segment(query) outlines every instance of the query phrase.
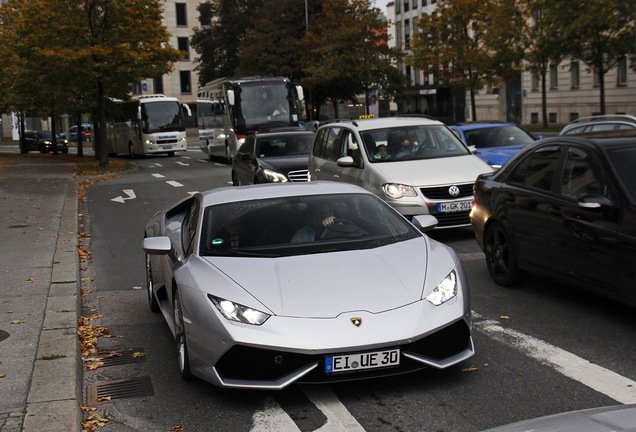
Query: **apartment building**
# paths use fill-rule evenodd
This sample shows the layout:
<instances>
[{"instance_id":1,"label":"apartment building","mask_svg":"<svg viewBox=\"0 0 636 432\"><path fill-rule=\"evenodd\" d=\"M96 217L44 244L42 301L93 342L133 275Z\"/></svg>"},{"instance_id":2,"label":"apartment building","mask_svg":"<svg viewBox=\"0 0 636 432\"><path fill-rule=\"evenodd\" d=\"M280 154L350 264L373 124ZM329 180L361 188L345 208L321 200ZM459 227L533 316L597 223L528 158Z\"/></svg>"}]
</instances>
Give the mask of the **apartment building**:
<instances>
[{"instance_id":1,"label":"apartment building","mask_svg":"<svg viewBox=\"0 0 636 432\"><path fill-rule=\"evenodd\" d=\"M476 119L471 119L470 95L436 84L433 74L429 75L403 64L396 65L411 81L397 100L398 112L428 114L450 123L477 120L510 121L526 125L543 125L541 87L540 79L529 72L523 72L516 78L503 83L498 87L486 87L476 94ZM567 59L559 64L551 65L547 79L547 116L549 126L560 126L577 118L600 113L600 78L582 62L575 59ZM606 114L636 114L636 73L632 68L629 59L624 58L605 76L605 94ZM398 0L387 3L387 13L392 25L390 31L392 44L408 51L412 37L418 29L415 23L421 15L432 13L437 6L437 0Z\"/></svg>"}]
</instances>

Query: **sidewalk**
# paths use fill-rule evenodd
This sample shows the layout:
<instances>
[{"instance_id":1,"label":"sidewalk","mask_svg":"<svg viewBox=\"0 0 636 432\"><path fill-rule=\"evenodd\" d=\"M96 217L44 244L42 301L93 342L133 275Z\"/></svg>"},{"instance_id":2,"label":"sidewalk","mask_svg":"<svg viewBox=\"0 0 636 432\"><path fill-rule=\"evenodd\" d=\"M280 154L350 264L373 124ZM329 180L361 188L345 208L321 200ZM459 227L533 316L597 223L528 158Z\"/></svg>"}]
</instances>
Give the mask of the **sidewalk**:
<instances>
[{"instance_id":1,"label":"sidewalk","mask_svg":"<svg viewBox=\"0 0 636 432\"><path fill-rule=\"evenodd\" d=\"M82 418L80 406L82 402L81 360L77 338L77 319L80 310L79 287L79 263L77 247L78 217L77 182L72 176L73 168L72 164L48 163L45 159L7 158L0 153L0 246L0 432L79 431Z\"/></svg>"}]
</instances>

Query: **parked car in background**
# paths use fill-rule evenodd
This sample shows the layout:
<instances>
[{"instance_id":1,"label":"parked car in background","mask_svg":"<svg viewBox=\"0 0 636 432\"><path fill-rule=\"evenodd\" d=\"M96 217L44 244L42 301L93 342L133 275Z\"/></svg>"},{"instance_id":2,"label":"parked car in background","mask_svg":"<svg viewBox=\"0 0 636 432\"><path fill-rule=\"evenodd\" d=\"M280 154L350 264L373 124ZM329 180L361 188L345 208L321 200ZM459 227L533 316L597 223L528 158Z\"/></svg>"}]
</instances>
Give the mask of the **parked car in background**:
<instances>
[{"instance_id":1,"label":"parked car in background","mask_svg":"<svg viewBox=\"0 0 636 432\"><path fill-rule=\"evenodd\" d=\"M222 387L280 390L294 383L335 382L394 375L430 367L444 369L474 356L468 283L459 258L452 249L422 234L437 223L433 216L417 216L411 224L379 198L358 186L323 182L302 183L268 184L221 188L195 194L156 214L145 228L144 239L149 307L152 311L161 312L176 341L179 368L184 380L195 376Z\"/></svg>"},{"instance_id":2,"label":"parked car in background","mask_svg":"<svg viewBox=\"0 0 636 432\"><path fill-rule=\"evenodd\" d=\"M475 184L475 206L469 216L479 244L485 253L487 267L494 281L503 286L512 286L520 282L522 271L538 272L636 307L636 171L636 132L629 137L607 138L587 138L568 136L549 138L530 145L523 149L496 173L479 176Z\"/></svg>"},{"instance_id":3,"label":"parked car in background","mask_svg":"<svg viewBox=\"0 0 636 432\"><path fill-rule=\"evenodd\" d=\"M82 124L83 138L84 141L92 141L92 124ZM68 141L73 142L78 142L78 135L77 131L78 129L77 125L72 125L74 126L69 127L69 136ZM66 131L60 134L61 137L66 138Z\"/></svg>"},{"instance_id":4,"label":"parked car in background","mask_svg":"<svg viewBox=\"0 0 636 432\"><path fill-rule=\"evenodd\" d=\"M56 137L56 146L54 146L52 132L48 131L40 131L26 130L24 135L20 149L22 153L27 153L31 151L38 151L41 153L48 153L52 151L57 151L63 153L68 153L68 141L59 136Z\"/></svg>"},{"instance_id":5,"label":"parked car in background","mask_svg":"<svg viewBox=\"0 0 636 432\"><path fill-rule=\"evenodd\" d=\"M449 126L468 146L476 150L475 154L486 162L495 169L499 169L507 160L528 144L538 139L535 136L519 126L513 123L461 123Z\"/></svg>"},{"instance_id":6,"label":"parked car in background","mask_svg":"<svg viewBox=\"0 0 636 432\"><path fill-rule=\"evenodd\" d=\"M472 206L472 188L475 180L480 173L492 172L492 168L472 153L452 131L443 123L424 116L402 116L394 117L323 123L318 130L309 160L309 180L324 180L356 184L372 192L387 202L407 218L417 215L432 214L439 220L438 228L469 226L469 212Z\"/></svg>"},{"instance_id":7,"label":"parked car in background","mask_svg":"<svg viewBox=\"0 0 636 432\"><path fill-rule=\"evenodd\" d=\"M560 135L569 135L596 132L600 132L618 130L632 130L636 129L636 117L629 115L595 115L597 116L582 117L571 122L561 130Z\"/></svg>"},{"instance_id":8,"label":"parked car in background","mask_svg":"<svg viewBox=\"0 0 636 432\"><path fill-rule=\"evenodd\" d=\"M248 135L232 160L232 168L231 175L233 186L262 183L303 182L308 181L308 173L307 168L310 149L316 133L300 128L290 128L258 132Z\"/></svg>"}]
</instances>

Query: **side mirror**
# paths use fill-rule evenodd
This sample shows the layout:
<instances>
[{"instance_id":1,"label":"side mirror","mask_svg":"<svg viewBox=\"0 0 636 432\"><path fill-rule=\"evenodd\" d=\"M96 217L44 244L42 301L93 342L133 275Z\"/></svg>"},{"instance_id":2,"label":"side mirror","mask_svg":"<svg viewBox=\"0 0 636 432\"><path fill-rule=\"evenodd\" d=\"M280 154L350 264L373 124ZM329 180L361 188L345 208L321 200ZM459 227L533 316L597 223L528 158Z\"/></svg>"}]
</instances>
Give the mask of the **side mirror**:
<instances>
[{"instance_id":1,"label":"side mirror","mask_svg":"<svg viewBox=\"0 0 636 432\"><path fill-rule=\"evenodd\" d=\"M412 224L422 232L430 231L436 227L438 223L438 221L436 217L432 215L417 215L412 218Z\"/></svg>"},{"instance_id":2,"label":"side mirror","mask_svg":"<svg viewBox=\"0 0 636 432\"><path fill-rule=\"evenodd\" d=\"M296 85L297 96L298 94L298 99L299 101L303 101L304 99L304 91L302 86L298 85L297 87Z\"/></svg>"},{"instance_id":3,"label":"side mirror","mask_svg":"<svg viewBox=\"0 0 636 432\"><path fill-rule=\"evenodd\" d=\"M143 239L143 248L146 253L152 255L164 255L168 254L171 250L171 243L169 237L148 237Z\"/></svg>"},{"instance_id":4,"label":"side mirror","mask_svg":"<svg viewBox=\"0 0 636 432\"><path fill-rule=\"evenodd\" d=\"M613 201L606 197L601 195L585 195L579 199L578 204L579 207L589 209L598 209L604 207L611 207L614 205Z\"/></svg>"},{"instance_id":5,"label":"side mirror","mask_svg":"<svg viewBox=\"0 0 636 432\"><path fill-rule=\"evenodd\" d=\"M227 100L229 105L234 106L235 102L235 97L234 90L228 90L227 93Z\"/></svg>"},{"instance_id":6,"label":"side mirror","mask_svg":"<svg viewBox=\"0 0 636 432\"><path fill-rule=\"evenodd\" d=\"M340 158L339 157L336 162L338 166L347 167L355 167L356 165L354 159L350 156L345 156Z\"/></svg>"}]
</instances>

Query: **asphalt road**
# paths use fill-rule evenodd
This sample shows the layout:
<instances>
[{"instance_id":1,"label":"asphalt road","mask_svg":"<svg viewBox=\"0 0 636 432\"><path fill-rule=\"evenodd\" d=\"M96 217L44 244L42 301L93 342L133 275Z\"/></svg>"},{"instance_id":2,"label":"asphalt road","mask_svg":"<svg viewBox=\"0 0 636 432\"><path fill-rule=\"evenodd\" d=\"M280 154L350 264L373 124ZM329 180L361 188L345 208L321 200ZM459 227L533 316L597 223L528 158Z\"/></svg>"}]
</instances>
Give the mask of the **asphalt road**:
<instances>
[{"instance_id":1,"label":"asphalt road","mask_svg":"<svg viewBox=\"0 0 636 432\"><path fill-rule=\"evenodd\" d=\"M423 431L474 432L524 419L572 410L636 402L636 346L633 342L636 329L634 311L586 292L535 276L516 289L499 288L489 279L483 257L470 229L433 232L431 236L455 248L462 259L471 287L476 355L468 361L444 371L428 370L395 378L327 385L295 386L279 392L220 389L200 381L183 382L178 374L174 341L161 315L149 312L145 289L144 256L141 247L144 225L155 212L194 191L229 185L230 166L208 161L200 150L193 148L187 153L171 157L157 156L134 160L140 167L126 175L92 185L87 192L87 200L80 208L80 220L92 258L82 265L84 315L101 314L93 323L107 327L117 337L99 338L100 349L122 352L128 360L84 372L85 400L112 421L99 431L318 431ZM108 394L109 385L113 387L111 400L96 400L95 394ZM130 384L129 394L121 389ZM132 352L142 353L133 359Z\"/></svg>"}]
</instances>

